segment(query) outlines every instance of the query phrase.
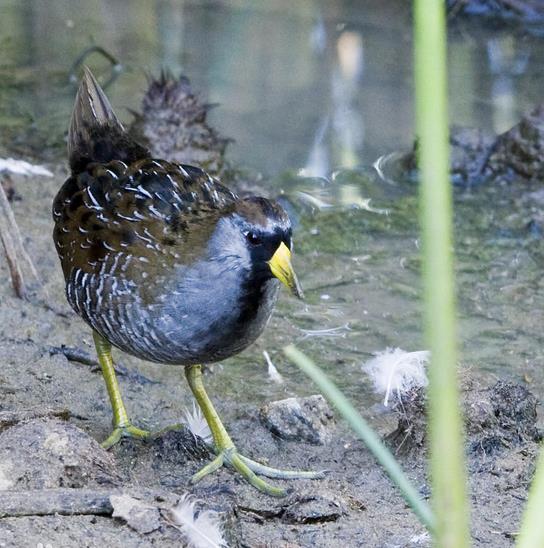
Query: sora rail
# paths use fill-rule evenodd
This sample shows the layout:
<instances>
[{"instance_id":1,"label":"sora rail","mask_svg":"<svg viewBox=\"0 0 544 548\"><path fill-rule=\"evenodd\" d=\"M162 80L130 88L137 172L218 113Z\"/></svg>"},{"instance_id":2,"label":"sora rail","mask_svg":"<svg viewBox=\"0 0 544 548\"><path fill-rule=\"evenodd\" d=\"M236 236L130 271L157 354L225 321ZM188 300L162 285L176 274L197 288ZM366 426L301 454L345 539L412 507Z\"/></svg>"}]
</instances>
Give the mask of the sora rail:
<instances>
[{"instance_id":1,"label":"sora rail","mask_svg":"<svg viewBox=\"0 0 544 548\"><path fill-rule=\"evenodd\" d=\"M246 458L237 451L203 387L200 364L222 360L243 350L261 334L273 310L281 281L295 296L302 297L302 292L290 261L292 241L290 220L284 210L275 202L259 197L240 198L199 168L151 158L150 153L130 137L116 117L107 98L89 70L85 69L84 76L77 94L69 131L68 148L71 174L58 193L53 203L54 239L65 277L67 299L72 307L92 329L97 353L113 410L113 431L103 444L108 449L124 436L144 438L150 434L132 425L123 403L111 356L112 345L136 357L154 362L184 366L188 383L211 429L217 457L191 478L195 482L224 464L231 465L259 490L272 495L284 495L284 490L269 484L257 475L285 479L322 477L322 472L284 471L271 468Z\"/></svg>"}]
</instances>

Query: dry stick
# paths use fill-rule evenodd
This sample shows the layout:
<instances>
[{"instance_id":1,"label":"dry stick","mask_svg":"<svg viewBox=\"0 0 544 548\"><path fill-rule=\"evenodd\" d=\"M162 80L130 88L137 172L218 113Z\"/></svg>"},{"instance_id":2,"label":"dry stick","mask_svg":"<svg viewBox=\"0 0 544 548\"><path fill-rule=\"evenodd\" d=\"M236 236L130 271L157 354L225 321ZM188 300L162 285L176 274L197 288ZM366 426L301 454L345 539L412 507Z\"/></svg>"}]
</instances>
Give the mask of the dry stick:
<instances>
[{"instance_id":1,"label":"dry stick","mask_svg":"<svg viewBox=\"0 0 544 548\"><path fill-rule=\"evenodd\" d=\"M0 518L28 516L41 516L58 514L65 515L100 515L109 516L114 511L109 497L114 493L108 491L81 489L60 488L56 489L33 490L27 491L3 491L0 497Z\"/></svg>"},{"instance_id":2,"label":"dry stick","mask_svg":"<svg viewBox=\"0 0 544 548\"><path fill-rule=\"evenodd\" d=\"M22 262L25 262L32 275L41 287L40 279L31 259L25 250L20 232L12 209L2 185L0 185L0 236L7 260L14 290L16 294L20 299L26 297L26 287L23 275Z\"/></svg>"},{"instance_id":3,"label":"dry stick","mask_svg":"<svg viewBox=\"0 0 544 548\"><path fill-rule=\"evenodd\" d=\"M26 290L22 273L11 236L8 231L4 231L4 224L0 222L0 239L2 243L6 257L12 281L12 285L16 295L21 299L25 298Z\"/></svg>"}]
</instances>

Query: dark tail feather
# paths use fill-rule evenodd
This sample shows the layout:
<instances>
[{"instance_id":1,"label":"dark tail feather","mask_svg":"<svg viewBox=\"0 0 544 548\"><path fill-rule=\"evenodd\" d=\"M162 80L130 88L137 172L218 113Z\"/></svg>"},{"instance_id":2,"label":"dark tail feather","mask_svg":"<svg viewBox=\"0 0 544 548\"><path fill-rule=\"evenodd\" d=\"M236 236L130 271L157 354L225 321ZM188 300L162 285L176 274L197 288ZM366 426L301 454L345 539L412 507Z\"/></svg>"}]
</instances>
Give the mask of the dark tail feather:
<instances>
[{"instance_id":1,"label":"dark tail feather","mask_svg":"<svg viewBox=\"0 0 544 548\"><path fill-rule=\"evenodd\" d=\"M83 168L90 162L106 162L116 159L128 162L149 156L149 152L138 144L129 136L116 116L107 97L90 70L84 66L84 75L77 93L68 135L68 154L72 170L76 171Z\"/></svg>"},{"instance_id":2,"label":"dark tail feather","mask_svg":"<svg viewBox=\"0 0 544 548\"><path fill-rule=\"evenodd\" d=\"M77 93L74 107L71 119L68 137L68 153L69 157L73 156L74 152L78 151L82 152L92 141L92 130L98 126L105 125L109 125L115 127L122 132L124 132L124 128L117 118L105 94L89 69L84 66L84 75Z\"/></svg>"}]
</instances>

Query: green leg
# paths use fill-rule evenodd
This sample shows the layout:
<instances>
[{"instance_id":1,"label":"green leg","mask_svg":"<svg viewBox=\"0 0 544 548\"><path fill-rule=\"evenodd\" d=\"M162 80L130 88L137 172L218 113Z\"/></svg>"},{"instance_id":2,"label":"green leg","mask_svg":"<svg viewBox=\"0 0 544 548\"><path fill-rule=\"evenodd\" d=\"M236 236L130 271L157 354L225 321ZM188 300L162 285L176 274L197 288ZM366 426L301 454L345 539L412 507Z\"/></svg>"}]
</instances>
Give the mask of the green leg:
<instances>
[{"instance_id":1,"label":"green leg","mask_svg":"<svg viewBox=\"0 0 544 548\"><path fill-rule=\"evenodd\" d=\"M93 331L93 336L98 359L102 371L113 412L113 425L114 429L112 433L102 444L104 448L108 449L120 441L121 437L132 437L142 439L149 437L149 432L132 426L123 402L119 386L113 364L111 353L111 344L95 331Z\"/></svg>"},{"instance_id":2,"label":"green leg","mask_svg":"<svg viewBox=\"0 0 544 548\"><path fill-rule=\"evenodd\" d=\"M324 472L294 471L287 471L275 469L258 463L239 454L229 435L224 427L203 386L201 368L200 364L185 368L187 379L194 396L198 403L211 430L216 450L218 456L210 463L193 476L191 481L194 483L218 469L224 464L229 464L239 472L246 480L260 491L273 496L283 496L287 494L285 490L271 485L258 477L257 473L270 477L282 479L316 479L324 477Z\"/></svg>"}]
</instances>

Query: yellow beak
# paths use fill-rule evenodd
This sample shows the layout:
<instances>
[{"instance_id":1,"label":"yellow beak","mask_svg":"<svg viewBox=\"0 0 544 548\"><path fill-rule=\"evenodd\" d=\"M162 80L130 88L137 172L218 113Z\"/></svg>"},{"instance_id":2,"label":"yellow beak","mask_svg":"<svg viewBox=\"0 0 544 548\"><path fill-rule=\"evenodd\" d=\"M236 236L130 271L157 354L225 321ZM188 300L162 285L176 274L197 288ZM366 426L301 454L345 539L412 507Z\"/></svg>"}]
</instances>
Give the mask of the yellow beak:
<instances>
[{"instance_id":1,"label":"yellow beak","mask_svg":"<svg viewBox=\"0 0 544 548\"><path fill-rule=\"evenodd\" d=\"M272 274L288 288L292 294L300 299L304 298L303 292L291 263L291 253L288 247L282 242L268 263L270 267Z\"/></svg>"}]
</instances>

